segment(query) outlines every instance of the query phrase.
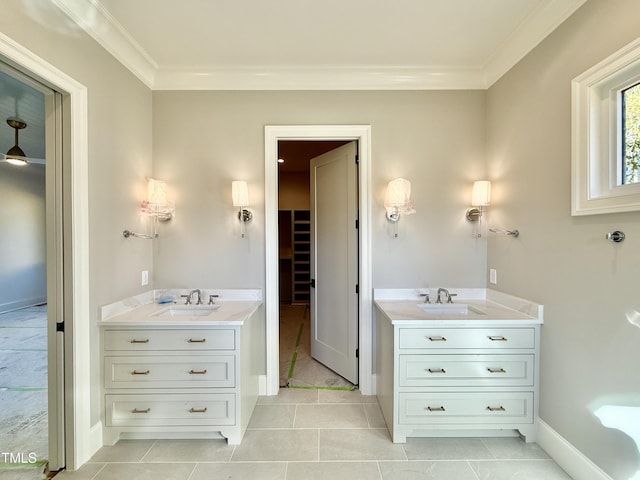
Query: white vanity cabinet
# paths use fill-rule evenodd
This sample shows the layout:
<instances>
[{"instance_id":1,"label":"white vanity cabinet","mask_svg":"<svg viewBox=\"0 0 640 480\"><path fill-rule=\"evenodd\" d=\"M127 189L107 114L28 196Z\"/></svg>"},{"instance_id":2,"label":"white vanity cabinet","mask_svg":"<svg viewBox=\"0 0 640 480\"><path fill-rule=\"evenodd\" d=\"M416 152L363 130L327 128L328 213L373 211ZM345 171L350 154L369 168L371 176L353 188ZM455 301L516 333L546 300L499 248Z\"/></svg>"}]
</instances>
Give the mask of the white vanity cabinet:
<instances>
[{"instance_id":1,"label":"white vanity cabinet","mask_svg":"<svg viewBox=\"0 0 640 480\"><path fill-rule=\"evenodd\" d=\"M535 441L538 397L539 345L541 319L504 309L498 319L489 316L496 306L486 309L486 314L464 319L436 315L431 318L410 309L417 308L416 301L401 302L376 302L376 369L377 393L384 417L394 442L405 443L407 437L446 436L490 436L515 434L518 430L528 442Z\"/></svg>"},{"instance_id":2,"label":"white vanity cabinet","mask_svg":"<svg viewBox=\"0 0 640 480\"><path fill-rule=\"evenodd\" d=\"M180 320L163 324L142 325L138 322L129 326L124 314L122 321L104 322L102 330L102 358L104 413L103 441L110 445L122 438L227 438L229 444L240 444L258 396L259 356L260 348L256 348L255 343L261 341L258 315L254 311L246 319L230 322L212 322L197 326L180 324Z\"/></svg>"}]
</instances>

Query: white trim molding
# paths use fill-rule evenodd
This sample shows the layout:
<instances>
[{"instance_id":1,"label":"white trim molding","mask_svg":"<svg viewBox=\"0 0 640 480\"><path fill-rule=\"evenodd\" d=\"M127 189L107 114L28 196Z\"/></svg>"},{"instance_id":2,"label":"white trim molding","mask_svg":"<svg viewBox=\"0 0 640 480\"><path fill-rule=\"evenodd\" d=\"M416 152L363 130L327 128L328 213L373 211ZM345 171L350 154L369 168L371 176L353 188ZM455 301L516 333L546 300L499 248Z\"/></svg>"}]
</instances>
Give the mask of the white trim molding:
<instances>
[{"instance_id":1,"label":"white trim molding","mask_svg":"<svg viewBox=\"0 0 640 480\"><path fill-rule=\"evenodd\" d=\"M177 68L159 65L149 54L99 1L73 0L52 0L58 7L146 85L153 90L420 90L447 89L487 89L501 77L563 22L587 1L585 0L545 0L513 30L511 34L502 41L497 50L484 64L468 68L446 66L406 65L325 65L306 68L295 65L234 66L225 68L192 66ZM367 21L362 18L354 21Z\"/></svg>"},{"instance_id":2,"label":"white trim molding","mask_svg":"<svg viewBox=\"0 0 640 480\"><path fill-rule=\"evenodd\" d=\"M359 389L363 395L375 395L372 368L373 354L372 287L371 211L371 125L294 125L292 126L265 126L265 265L266 278L265 287L266 340L267 371L266 376L266 391L261 391L260 395L277 395L279 388L279 307L278 284L278 144L279 140L357 140L359 147L359 200L360 204L359 225L360 234L359 245L360 252L359 261L360 275L359 292Z\"/></svg>"},{"instance_id":3,"label":"white trim molding","mask_svg":"<svg viewBox=\"0 0 640 480\"><path fill-rule=\"evenodd\" d=\"M542 420L538 417L537 424L538 427L537 440L538 445L562 468L573 478L577 480L614 480L602 470L557 432Z\"/></svg>"},{"instance_id":4,"label":"white trim molding","mask_svg":"<svg viewBox=\"0 0 640 480\"><path fill-rule=\"evenodd\" d=\"M89 225L88 202L88 104L86 87L8 37L0 32L0 55L16 67L70 97L70 139L71 175L70 184L72 203L70 207L73 228L72 233L73 281L72 302L73 316L65 322L67 331L71 331L72 345L65 347L65 376L72 379L71 385L67 384L65 394L67 398L66 404L67 468L73 471L88 460L94 453L92 442L90 415L91 395L91 381L89 359L90 334L89 329L91 315L89 301Z\"/></svg>"}]
</instances>

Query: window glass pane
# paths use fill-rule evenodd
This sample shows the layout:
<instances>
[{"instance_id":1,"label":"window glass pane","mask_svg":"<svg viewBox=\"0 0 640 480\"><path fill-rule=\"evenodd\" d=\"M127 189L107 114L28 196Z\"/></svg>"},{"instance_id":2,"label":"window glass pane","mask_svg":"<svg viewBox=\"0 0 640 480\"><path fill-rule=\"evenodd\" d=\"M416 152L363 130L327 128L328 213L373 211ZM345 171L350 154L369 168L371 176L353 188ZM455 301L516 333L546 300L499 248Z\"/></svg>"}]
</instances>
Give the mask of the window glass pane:
<instances>
[{"instance_id":1,"label":"window glass pane","mask_svg":"<svg viewBox=\"0 0 640 480\"><path fill-rule=\"evenodd\" d=\"M623 184L640 183L640 174L639 170L640 164L640 83L622 91L622 136L623 143L622 174Z\"/></svg>"}]
</instances>

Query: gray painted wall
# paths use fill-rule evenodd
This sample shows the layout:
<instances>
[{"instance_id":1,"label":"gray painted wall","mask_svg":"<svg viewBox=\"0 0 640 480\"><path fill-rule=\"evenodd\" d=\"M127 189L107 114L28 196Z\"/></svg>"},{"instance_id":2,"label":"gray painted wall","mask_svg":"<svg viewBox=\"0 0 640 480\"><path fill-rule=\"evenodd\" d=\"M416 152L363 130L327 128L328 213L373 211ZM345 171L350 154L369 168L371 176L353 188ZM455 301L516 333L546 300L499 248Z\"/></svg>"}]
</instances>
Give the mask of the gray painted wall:
<instances>
[{"instance_id":1,"label":"gray painted wall","mask_svg":"<svg viewBox=\"0 0 640 480\"><path fill-rule=\"evenodd\" d=\"M157 287L264 287L264 126L288 124L368 124L372 126L372 234L374 287L457 286L485 286L485 241L472 239L471 227L464 218L473 180L484 176L484 91L420 92L196 92L157 91L153 93L154 127L154 175L167 181L176 203L176 220L165 227L163 237L153 244ZM401 219L398 239L392 239L382 210L387 181L399 176L412 180L416 215ZM254 218L248 229L248 240L240 240L230 190L233 179L248 180Z\"/></svg>"},{"instance_id":2,"label":"gray painted wall","mask_svg":"<svg viewBox=\"0 0 640 480\"><path fill-rule=\"evenodd\" d=\"M540 417L615 479L630 479L640 468L638 445L618 429L604 427L594 413L602 405L629 406L640 412L640 329L629 322L628 314L640 311L640 297L637 290L640 261L640 212L579 217L570 217L571 118L570 80L638 37L640 14L637 0L591 0L488 91L487 98L487 155L490 177L493 181L494 200L489 210L489 222L496 227L521 229L521 238L490 237L488 244L488 266L498 270L498 289L545 304L545 321L542 336ZM605 239L605 233L617 229L624 230L628 240L617 246ZM634 424L632 417L625 413L620 419L626 428Z\"/></svg>"},{"instance_id":3,"label":"gray painted wall","mask_svg":"<svg viewBox=\"0 0 640 480\"><path fill-rule=\"evenodd\" d=\"M6 163L0 163L0 223L1 227L0 240L0 313L40 303L46 302L46 259L45 214L45 170L43 166L33 165L25 167L16 167Z\"/></svg>"}]
</instances>

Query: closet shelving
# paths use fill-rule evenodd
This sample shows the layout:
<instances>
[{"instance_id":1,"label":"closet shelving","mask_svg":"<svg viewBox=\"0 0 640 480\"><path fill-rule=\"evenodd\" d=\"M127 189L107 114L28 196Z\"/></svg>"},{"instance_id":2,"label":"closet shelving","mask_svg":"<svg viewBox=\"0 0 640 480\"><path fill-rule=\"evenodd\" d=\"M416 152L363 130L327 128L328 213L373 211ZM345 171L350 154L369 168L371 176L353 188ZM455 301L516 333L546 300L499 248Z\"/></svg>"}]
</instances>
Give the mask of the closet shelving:
<instances>
[{"instance_id":1,"label":"closet shelving","mask_svg":"<svg viewBox=\"0 0 640 480\"><path fill-rule=\"evenodd\" d=\"M293 210L293 224L292 233L293 255L292 276L293 280L292 299L292 303L308 303L310 299L310 288L309 284L310 280L311 242L311 222L309 210Z\"/></svg>"}]
</instances>

